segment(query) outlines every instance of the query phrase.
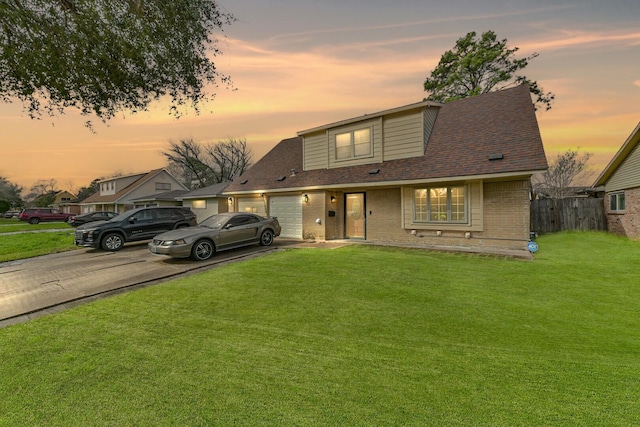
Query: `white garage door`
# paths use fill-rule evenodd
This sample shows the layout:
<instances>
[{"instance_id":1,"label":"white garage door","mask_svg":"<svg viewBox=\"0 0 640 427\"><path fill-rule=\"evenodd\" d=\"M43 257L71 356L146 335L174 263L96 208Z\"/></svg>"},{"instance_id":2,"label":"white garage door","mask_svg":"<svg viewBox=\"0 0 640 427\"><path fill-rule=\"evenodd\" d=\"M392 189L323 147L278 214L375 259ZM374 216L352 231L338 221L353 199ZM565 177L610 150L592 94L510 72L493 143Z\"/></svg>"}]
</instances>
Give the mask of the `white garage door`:
<instances>
[{"instance_id":1,"label":"white garage door","mask_svg":"<svg viewBox=\"0 0 640 427\"><path fill-rule=\"evenodd\" d=\"M266 216L265 203L262 197L258 198L238 198L238 204L239 212L243 212L254 213L259 215Z\"/></svg>"},{"instance_id":2,"label":"white garage door","mask_svg":"<svg viewBox=\"0 0 640 427\"><path fill-rule=\"evenodd\" d=\"M302 238L302 204L299 196L278 196L270 198L270 216L277 217L282 229L281 232L281 237L296 238Z\"/></svg>"}]
</instances>

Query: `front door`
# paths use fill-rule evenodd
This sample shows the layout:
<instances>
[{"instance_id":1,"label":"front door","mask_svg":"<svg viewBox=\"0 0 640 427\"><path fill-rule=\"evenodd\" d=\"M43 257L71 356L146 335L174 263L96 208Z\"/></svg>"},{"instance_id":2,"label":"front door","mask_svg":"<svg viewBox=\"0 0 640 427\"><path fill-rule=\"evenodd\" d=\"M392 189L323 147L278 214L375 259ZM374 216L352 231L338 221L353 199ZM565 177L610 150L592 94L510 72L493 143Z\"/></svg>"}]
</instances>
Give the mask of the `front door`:
<instances>
[{"instance_id":1,"label":"front door","mask_svg":"<svg viewBox=\"0 0 640 427\"><path fill-rule=\"evenodd\" d=\"M365 239L366 235L366 216L365 193L352 193L345 195L345 238L354 238Z\"/></svg>"}]
</instances>

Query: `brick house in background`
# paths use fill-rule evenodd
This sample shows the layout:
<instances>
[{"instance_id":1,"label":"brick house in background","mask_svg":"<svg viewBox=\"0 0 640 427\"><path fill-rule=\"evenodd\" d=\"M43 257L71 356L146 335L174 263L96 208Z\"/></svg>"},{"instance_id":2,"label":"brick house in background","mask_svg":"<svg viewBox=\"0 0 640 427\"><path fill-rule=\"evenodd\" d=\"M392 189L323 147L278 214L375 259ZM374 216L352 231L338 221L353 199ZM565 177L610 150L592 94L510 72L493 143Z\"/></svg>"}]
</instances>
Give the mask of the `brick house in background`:
<instances>
[{"instance_id":1,"label":"brick house in background","mask_svg":"<svg viewBox=\"0 0 640 427\"><path fill-rule=\"evenodd\" d=\"M297 137L283 140L245 173L233 181L224 191L229 197L230 211L248 211L279 217L283 237L325 240L340 239L357 239L370 242L411 244L423 247L493 252L500 251L519 251L527 255L532 173L546 171L547 163L529 90L525 85L444 104L425 101L316 127L299 132Z\"/></svg>"},{"instance_id":2,"label":"brick house in background","mask_svg":"<svg viewBox=\"0 0 640 427\"><path fill-rule=\"evenodd\" d=\"M608 231L638 240L640 239L640 122L636 127L613 158L594 183L594 187L604 187L605 195L605 211L607 218Z\"/></svg>"}]
</instances>

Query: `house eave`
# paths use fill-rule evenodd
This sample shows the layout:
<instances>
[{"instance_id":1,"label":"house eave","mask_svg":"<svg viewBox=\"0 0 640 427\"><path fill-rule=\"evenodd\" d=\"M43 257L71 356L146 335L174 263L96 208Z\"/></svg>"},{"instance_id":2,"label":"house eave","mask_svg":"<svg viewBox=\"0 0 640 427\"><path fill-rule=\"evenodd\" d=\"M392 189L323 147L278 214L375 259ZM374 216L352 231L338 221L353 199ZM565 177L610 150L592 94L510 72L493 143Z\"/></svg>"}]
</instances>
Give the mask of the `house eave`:
<instances>
[{"instance_id":1,"label":"house eave","mask_svg":"<svg viewBox=\"0 0 640 427\"><path fill-rule=\"evenodd\" d=\"M594 183L593 187L605 185L607 181L611 176L624 161L630 153L640 141L640 121L625 142L603 170Z\"/></svg>"},{"instance_id":2,"label":"house eave","mask_svg":"<svg viewBox=\"0 0 640 427\"><path fill-rule=\"evenodd\" d=\"M544 172L545 168L540 170L520 171L501 173L445 177L405 180L374 182L368 183L358 182L354 182L326 185L308 186L292 187L273 189L257 189L241 191L225 192L224 196L233 196L282 193L295 192L333 190L341 190L347 188L382 188L408 186L423 184L435 184L448 182L471 181L502 180L510 180L516 178L529 178L535 173Z\"/></svg>"}]
</instances>

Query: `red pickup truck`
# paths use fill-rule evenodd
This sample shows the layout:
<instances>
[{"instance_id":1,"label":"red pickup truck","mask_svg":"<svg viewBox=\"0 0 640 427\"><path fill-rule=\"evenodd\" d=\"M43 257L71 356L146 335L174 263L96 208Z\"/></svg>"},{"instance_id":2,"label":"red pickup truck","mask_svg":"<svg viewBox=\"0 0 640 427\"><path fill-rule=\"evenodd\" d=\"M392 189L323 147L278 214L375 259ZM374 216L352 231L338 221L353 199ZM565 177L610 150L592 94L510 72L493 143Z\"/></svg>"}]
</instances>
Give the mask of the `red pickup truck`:
<instances>
[{"instance_id":1,"label":"red pickup truck","mask_svg":"<svg viewBox=\"0 0 640 427\"><path fill-rule=\"evenodd\" d=\"M24 221L33 224L37 224L41 222L49 222L58 221L67 222L69 217L73 216L73 214L63 213L56 209L48 208L30 208L24 210L20 213L18 217L20 221Z\"/></svg>"}]
</instances>

